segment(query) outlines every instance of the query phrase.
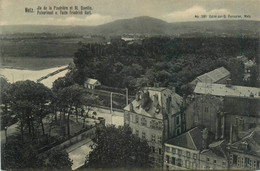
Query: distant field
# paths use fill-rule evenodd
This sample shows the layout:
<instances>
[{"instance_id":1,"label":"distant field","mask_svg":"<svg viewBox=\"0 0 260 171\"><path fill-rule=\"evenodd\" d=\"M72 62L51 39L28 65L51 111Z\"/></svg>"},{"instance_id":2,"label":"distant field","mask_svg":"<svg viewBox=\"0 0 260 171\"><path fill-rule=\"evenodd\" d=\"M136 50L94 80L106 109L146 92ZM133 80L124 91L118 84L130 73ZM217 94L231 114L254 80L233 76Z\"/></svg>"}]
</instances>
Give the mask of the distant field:
<instances>
[{"instance_id":1,"label":"distant field","mask_svg":"<svg viewBox=\"0 0 260 171\"><path fill-rule=\"evenodd\" d=\"M67 65L71 62L73 62L73 58L44 58L26 57L1 57L1 63L2 67L10 67L23 69L32 70L39 70L51 68L61 66Z\"/></svg>"},{"instance_id":2,"label":"distant field","mask_svg":"<svg viewBox=\"0 0 260 171\"><path fill-rule=\"evenodd\" d=\"M44 57L60 57L64 58L72 57L79 47L78 42L83 40L79 38L74 38L76 39L24 39L4 40L0 40L1 57L33 57L37 58Z\"/></svg>"}]
</instances>

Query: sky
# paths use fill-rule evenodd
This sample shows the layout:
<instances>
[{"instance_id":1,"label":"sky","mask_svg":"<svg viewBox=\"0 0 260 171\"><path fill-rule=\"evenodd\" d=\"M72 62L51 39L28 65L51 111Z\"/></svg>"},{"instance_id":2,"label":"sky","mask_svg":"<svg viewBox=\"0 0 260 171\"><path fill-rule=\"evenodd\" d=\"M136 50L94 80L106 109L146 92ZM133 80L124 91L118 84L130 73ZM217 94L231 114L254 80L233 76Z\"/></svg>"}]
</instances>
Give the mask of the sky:
<instances>
[{"instance_id":1,"label":"sky","mask_svg":"<svg viewBox=\"0 0 260 171\"><path fill-rule=\"evenodd\" d=\"M157 18L169 22L201 21L210 20L217 20L215 19L208 19L209 15L249 15L252 17L247 19L260 21L260 15L259 10L260 4L260 0L0 0L0 25L14 25L31 24L40 25L38 24L47 25L87 25L91 26L104 24L116 20L136 17L141 16L148 16ZM53 6L68 6L66 7L75 6L91 6L93 9L91 15L37 15L37 6ZM25 13L25 8L34 8L34 13ZM207 18L195 18L194 15L207 15Z\"/></svg>"}]
</instances>

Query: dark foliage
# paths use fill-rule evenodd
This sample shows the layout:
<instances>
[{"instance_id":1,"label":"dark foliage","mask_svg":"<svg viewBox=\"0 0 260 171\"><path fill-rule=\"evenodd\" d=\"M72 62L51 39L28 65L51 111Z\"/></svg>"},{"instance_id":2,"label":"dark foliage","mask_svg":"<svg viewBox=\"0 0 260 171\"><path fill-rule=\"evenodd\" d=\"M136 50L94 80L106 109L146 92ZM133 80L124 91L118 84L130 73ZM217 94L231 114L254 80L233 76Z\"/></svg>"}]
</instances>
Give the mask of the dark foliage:
<instances>
[{"instance_id":1,"label":"dark foliage","mask_svg":"<svg viewBox=\"0 0 260 171\"><path fill-rule=\"evenodd\" d=\"M131 128L128 126L124 126L117 128L111 125L111 126L102 127L97 129L96 135L93 139L94 144L92 147L93 149L87 157L86 166L92 168L122 168L126 169L137 168L149 168L149 159L150 149L146 141L144 141L132 134Z\"/></svg>"},{"instance_id":2,"label":"dark foliage","mask_svg":"<svg viewBox=\"0 0 260 171\"><path fill-rule=\"evenodd\" d=\"M256 38L235 38L229 37L225 38L219 37L177 38L171 39L166 37L151 37L153 38L144 39L141 44L128 44L120 39L113 39L110 45L96 44L88 44L81 47L74 55L75 70L72 76L75 81L81 85L86 78L96 78L104 85L122 88L128 87L130 91L135 91L143 86L152 86L156 81L162 86L172 86L176 87L177 92L181 94L186 94L190 92L185 86L197 76L221 66L223 66L230 70L233 84L245 84L242 79L243 73L243 64L236 60L237 55L246 55L250 60L254 58L259 66L258 42L260 40ZM249 83L254 85L255 83Z\"/></svg>"}]
</instances>

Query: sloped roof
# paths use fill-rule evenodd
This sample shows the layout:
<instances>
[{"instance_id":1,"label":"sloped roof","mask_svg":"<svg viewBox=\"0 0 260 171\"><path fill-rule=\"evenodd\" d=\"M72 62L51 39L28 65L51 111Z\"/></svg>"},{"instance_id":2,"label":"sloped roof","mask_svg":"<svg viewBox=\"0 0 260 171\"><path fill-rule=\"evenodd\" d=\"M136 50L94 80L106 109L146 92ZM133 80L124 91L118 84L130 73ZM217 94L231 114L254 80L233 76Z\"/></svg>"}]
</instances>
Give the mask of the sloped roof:
<instances>
[{"instance_id":1,"label":"sloped roof","mask_svg":"<svg viewBox=\"0 0 260 171\"><path fill-rule=\"evenodd\" d=\"M196 86L194 92L194 93L201 94L208 94L218 96L238 97L245 98L249 98L260 99L260 88L252 87L240 86L236 86L232 85L231 87L228 87L224 84L214 84L198 82Z\"/></svg>"},{"instance_id":2,"label":"sloped roof","mask_svg":"<svg viewBox=\"0 0 260 171\"><path fill-rule=\"evenodd\" d=\"M138 114L142 115L159 119L163 119L163 116L162 109L166 110L166 98L170 96L171 98L171 105L170 103L171 110L171 114L174 114L180 111L180 109L182 102L182 97L177 94L173 92L169 89L162 87L146 87L142 90L148 91L149 93L150 102L147 104L146 109L142 108L141 101L142 100L136 100L136 99L124 108L124 110L129 111L130 111L130 105L133 105L133 112ZM153 96L156 95L160 98L157 103L153 100ZM159 109L159 113L155 111Z\"/></svg>"},{"instance_id":3,"label":"sloped roof","mask_svg":"<svg viewBox=\"0 0 260 171\"><path fill-rule=\"evenodd\" d=\"M221 157L222 158L227 159L227 152L226 147L228 142L224 140L222 140L214 142L209 145L209 149L203 150L202 153L203 154L207 156L217 157Z\"/></svg>"},{"instance_id":4,"label":"sloped roof","mask_svg":"<svg viewBox=\"0 0 260 171\"><path fill-rule=\"evenodd\" d=\"M201 129L197 127L195 127L187 132L180 135L167 141L166 144L168 144L178 146L189 149L196 150L200 150L202 146L202 136Z\"/></svg>"},{"instance_id":5,"label":"sloped roof","mask_svg":"<svg viewBox=\"0 0 260 171\"><path fill-rule=\"evenodd\" d=\"M260 128L259 126L255 128L247 132L250 132L246 135L240 140L234 143L233 143L231 148L234 149L238 150L244 153L256 155L260 157ZM248 146L248 148L244 148L247 146Z\"/></svg>"},{"instance_id":6,"label":"sloped roof","mask_svg":"<svg viewBox=\"0 0 260 171\"><path fill-rule=\"evenodd\" d=\"M197 77L201 82L210 82L214 83L228 76L229 74L230 76L230 72L226 69L223 67L219 67L221 68L218 68L214 70L209 72Z\"/></svg>"},{"instance_id":7,"label":"sloped roof","mask_svg":"<svg viewBox=\"0 0 260 171\"><path fill-rule=\"evenodd\" d=\"M94 85L95 84L100 84L100 82L98 80L94 79L88 78L85 83L88 84Z\"/></svg>"}]
</instances>

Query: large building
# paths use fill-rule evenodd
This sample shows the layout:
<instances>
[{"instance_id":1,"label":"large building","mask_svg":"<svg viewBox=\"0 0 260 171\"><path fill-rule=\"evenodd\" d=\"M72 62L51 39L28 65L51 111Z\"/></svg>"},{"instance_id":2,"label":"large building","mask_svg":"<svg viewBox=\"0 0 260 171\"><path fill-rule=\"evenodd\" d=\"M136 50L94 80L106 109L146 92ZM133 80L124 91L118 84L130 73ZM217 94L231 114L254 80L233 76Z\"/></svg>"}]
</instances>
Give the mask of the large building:
<instances>
[{"instance_id":1,"label":"large building","mask_svg":"<svg viewBox=\"0 0 260 171\"><path fill-rule=\"evenodd\" d=\"M232 129L230 137L230 152L229 150L230 156L229 161L230 165L230 169L234 169L239 170L243 169L244 170L253 170L260 169L260 128L259 126L248 130L244 130L238 131L238 127L242 126L240 124L242 123L237 123L233 125L232 124Z\"/></svg>"},{"instance_id":2,"label":"large building","mask_svg":"<svg viewBox=\"0 0 260 171\"><path fill-rule=\"evenodd\" d=\"M190 81L190 85L194 88L197 84L197 83L201 82L208 83L216 83L221 84L226 83L226 81L229 77L230 79L230 73L226 68L222 67L216 69L206 73L197 77L191 82Z\"/></svg>"},{"instance_id":3,"label":"large building","mask_svg":"<svg viewBox=\"0 0 260 171\"><path fill-rule=\"evenodd\" d=\"M169 170L197 170L204 169L202 170L219 169L228 169L228 162L227 153L225 149L226 141L224 140L218 141L214 141L214 136L210 133L209 133L207 128L196 127L176 137L169 140L165 143L164 164L164 169Z\"/></svg>"},{"instance_id":4,"label":"large building","mask_svg":"<svg viewBox=\"0 0 260 171\"><path fill-rule=\"evenodd\" d=\"M129 125L132 129L133 133L139 137L147 140L152 152L150 158L153 165L158 168L162 168L163 164L163 145L165 141L169 139L182 133L184 128L183 125L184 120L181 112L182 102L182 98L172 90L166 88L158 87L147 87L137 93L136 99L123 109L125 110L124 123Z\"/></svg>"},{"instance_id":5,"label":"large building","mask_svg":"<svg viewBox=\"0 0 260 171\"><path fill-rule=\"evenodd\" d=\"M210 132L214 133L216 139L222 139L226 136L229 136L229 133L231 124L236 122L236 120L241 120L241 122L245 122L245 128L248 129L260 124L260 88L252 87L239 86L231 85L230 82L232 80L227 80L227 84L220 84L202 83L198 82L194 91L194 99L189 108L192 108L186 113L187 129L191 128L198 125L202 125L208 128Z\"/></svg>"}]
</instances>

